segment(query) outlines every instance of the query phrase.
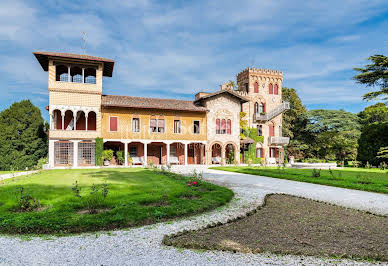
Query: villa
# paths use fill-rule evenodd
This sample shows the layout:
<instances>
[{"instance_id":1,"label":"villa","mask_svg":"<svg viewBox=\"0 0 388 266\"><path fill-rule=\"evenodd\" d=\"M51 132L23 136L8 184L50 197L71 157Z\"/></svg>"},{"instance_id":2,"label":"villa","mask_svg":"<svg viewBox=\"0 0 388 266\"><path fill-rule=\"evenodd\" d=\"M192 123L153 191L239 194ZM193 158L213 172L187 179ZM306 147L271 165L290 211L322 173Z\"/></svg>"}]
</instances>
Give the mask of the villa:
<instances>
[{"instance_id":1,"label":"villa","mask_svg":"<svg viewBox=\"0 0 388 266\"><path fill-rule=\"evenodd\" d=\"M283 73L279 71L251 68L247 68L237 75L237 83L241 87L236 91L228 82L215 92L198 92L192 101L186 100L150 98L127 96L103 95L103 77L113 77L114 61L109 59L86 55L49 52L33 52L44 71L48 71L49 104L47 108L50 119L49 142L49 168L67 166L78 167L95 165L95 138L103 138L104 149L120 150L124 151L125 157L124 166L128 166L128 158L131 157L131 164L145 165L151 162L155 164L207 164L244 163L244 156L240 155L249 145L256 145L256 157L265 158L267 163L281 163L284 159L284 147L290 140L286 137L282 137L282 112L290 108L288 103L281 100ZM264 143L257 143L248 138L240 139L240 112L245 112L248 126L257 129L257 135L264 136ZM114 158L110 164L118 164Z\"/></svg>"}]
</instances>

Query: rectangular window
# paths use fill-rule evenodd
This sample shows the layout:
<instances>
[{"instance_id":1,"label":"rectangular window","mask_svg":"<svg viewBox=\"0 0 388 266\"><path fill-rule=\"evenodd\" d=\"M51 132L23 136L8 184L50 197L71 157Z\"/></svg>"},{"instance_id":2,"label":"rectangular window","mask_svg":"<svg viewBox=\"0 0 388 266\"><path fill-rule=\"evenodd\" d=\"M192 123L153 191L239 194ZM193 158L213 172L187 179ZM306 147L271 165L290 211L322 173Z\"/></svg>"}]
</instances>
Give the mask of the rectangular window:
<instances>
[{"instance_id":1,"label":"rectangular window","mask_svg":"<svg viewBox=\"0 0 388 266\"><path fill-rule=\"evenodd\" d=\"M132 121L132 132L140 132L140 119L138 118L133 118Z\"/></svg>"},{"instance_id":2,"label":"rectangular window","mask_svg":"<svg viewBox=\"0 0 388 266\"><path fill-rule=\"evenodd\" d=\"M116 132L118 129L118 117L110 117L109 123L109 127L111 132Z\"/></svg>"},{"instance_id":3,"label":"rectangular window","mask_svg":"<svg viewBox=\"0 0 388 266\"><path fill-rule=\"evenodd\" d=\"M227 120L223 119L221 121L221 134L225 134L226 132L226 121Z\"/></svg>"},{"instance_id":4,"label":"rectangular window","mask_svg":"<svg viewBox=\"0 0 388 266\"><path fill-rule=\"evenodd\" d=\"M216 119L216 134L220 134L220 119Z\"/></svg>"},{"instance_id":5,"label":"rectangular window","mask_svg":"<svg viewBox=\"0 0 388 266\"><path fill-rule=\"evenodd\" d=\"M78 145L78 164L81 165L95 165L95 143L89 142L80 142Z\"/></svg>"},{"instance_id":6,"label":"rectangular window","mask_svg":"<svg viewBox=\"0 0 388 266\"><path fill-rule=\"evenodd\" d=\"M164 133L165 131L165 120L163 119L150 119L150 131L154 133Z\"/></svg>"},{"instance_id":7,"label":"rectangular window","mask_svg":"<svg viewBox=\"0 0 388 266\"><path fill-rule=\"evenodd\" d=\"M180 134L181 132L181 121L179 120L174 120L174 133Z\"/></svg>"},{"instance_id":8,"label":"rectangular window","mask_svg":"<svg viewBox=\"0 0 388 266\"><path fill-rule=\"evenodd\" d=\"M129 153L130 157L137 157L137 146L130 146L129 149Z\"/></svg>"},{"instance_id":9,"label":"rectangular window","mask_svg":"<svg viewBox=\"0 0 388 266\"><path fill-rule=\"evenodd\" d=\"M72 165L73 163L73 144L72 142L62 141L58 141L54 143L55 165Z\"/></svg>"},{"instance_id":10,"label":"rectangular window","mask_svg":"<svg viewBox=\"0 0 388 266\"><path fill-rule=\"evenodd\" d=\"M199 134L200 132L200 121L193 121L193 133L195 134Z\"/></svg>"},{"instance_id":11,"label":"rectangular window","mask_svg":"<svg viewBox=\"0 0 388 266\"><path fill-rule=\"evenodd\" d=\"M231 133L231 121L229 118L227 121L226 129L226 133L230 135Z\"/></svg>"},{"instance_id":12,"label":"rectangular window","mask_svg":"<svg viewBox=\"0 0 388 266\"><path fill-rule=\"evenodd\" d=\"M274 136L274 125L270 125L269 128L269 136Z\"/></svg>"},{"instance_id":13,"label":"rectangular window","mask_svg":"<svg viewBox=\"0 0 388 266\"><path fill-rule=\"evenodd\" d=\"M262 125L257 125L257 136L262 136L263 135L262 132Z\"/></svg>"}]
</instances>

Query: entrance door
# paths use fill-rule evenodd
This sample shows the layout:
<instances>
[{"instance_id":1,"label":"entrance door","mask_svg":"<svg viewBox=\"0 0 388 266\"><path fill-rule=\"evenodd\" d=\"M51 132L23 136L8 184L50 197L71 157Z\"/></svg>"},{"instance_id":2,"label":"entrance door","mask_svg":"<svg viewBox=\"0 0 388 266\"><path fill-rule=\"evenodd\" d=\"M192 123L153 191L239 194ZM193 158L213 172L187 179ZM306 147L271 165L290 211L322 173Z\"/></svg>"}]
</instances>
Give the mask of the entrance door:
<instances>
[{"instance_id":1,"label":"entrance door","mask_svg":"<svg viewBox=\"0 0 388 266\"><path fill-rule=\"evenodd\" d=\"M162 147L159 145L152 145L148 146L148 156L147 154L148 160L150 160L155 164L161 164L161 151Z\"/></svg>"},{"instance_id":2,"label":"entrance door","mask_svg":"<svg viewBox=\"0 0 388 266\"><path fill-rule=\"evenodd\" d=\"M192 164L196 163L194 161L194 145L188 145L188 164Z\"/></svg>"}]
</instances>

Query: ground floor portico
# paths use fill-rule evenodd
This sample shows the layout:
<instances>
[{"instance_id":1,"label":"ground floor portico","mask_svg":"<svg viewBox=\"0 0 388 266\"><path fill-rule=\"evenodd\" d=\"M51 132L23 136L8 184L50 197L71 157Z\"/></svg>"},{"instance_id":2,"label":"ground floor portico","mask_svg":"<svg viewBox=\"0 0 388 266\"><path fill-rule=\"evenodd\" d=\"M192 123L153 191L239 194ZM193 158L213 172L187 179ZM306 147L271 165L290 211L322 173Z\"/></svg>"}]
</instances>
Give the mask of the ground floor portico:
<instances>
[{"instance_id":1,"label":"ground floor portico","mask_svg":"<svg viewBox=\"0 0 388 266\"><path fill-rule=\"evenodd\" d=\"M132 139L104 139L103 150L113 150L113 157L109 162L109 166L121 166L126 167L131 166L162 165L214 165L239 164L240 150L239 146L235 143L231 142L224 143L220 142L213 142L209 144L205 141L177 140L154 140ZM95 139L73 140L49 139L49 168L60 167L89 167L96 166L95 154L96 148ZM120 150L125 157L123 161L119 161L118 154Z\"/></svg>"}]
</instances>

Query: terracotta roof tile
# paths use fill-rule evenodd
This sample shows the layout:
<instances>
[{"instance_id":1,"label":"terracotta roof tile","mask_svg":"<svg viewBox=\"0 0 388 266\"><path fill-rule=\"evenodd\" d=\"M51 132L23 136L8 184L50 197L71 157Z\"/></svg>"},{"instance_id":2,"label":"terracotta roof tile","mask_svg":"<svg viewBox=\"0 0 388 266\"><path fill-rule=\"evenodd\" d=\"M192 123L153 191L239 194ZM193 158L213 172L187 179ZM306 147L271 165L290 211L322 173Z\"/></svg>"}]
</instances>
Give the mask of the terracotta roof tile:
<instances>
[{"instance_id":1,"label":"terracotta roof tile","mask_svg":"<svg viewBox=\"0 0 388 266\"><path fill-rule=\"evenodd\" d=\"M114 60L109 59L100 57L93 56L82 54L65 53L51 52L38 51L33 53L41 65L44 71L48 71L48 58L51 57L56 57L67 58L85 60L89 61L104 62L104 68L103 75L105 76L112 77L114 64Z\"/></svg>"},{"instance_id":2,"label":"terracotta roof tile","mask_svg":"<svg viewBox=\"0 0 388 266\"><path fill-rule=\"evenodd\" d=\"M227 93L237 98L243 103L248 102L249 100L249 99L243 96L242 96L236 92L235 92L231 90L220 90L218 91L213 93L209 93L204 96L200 98L195 101L196 103L208 98L210 98L216 96L220 94Z\"/></svg>"},{"instance_id":3,"label":"terracotta roof tile","mask_svg":"<svg viewBox=\"0 0 388 266\"><path fill-rule=\"evenodd\" d=\"M102 106L109 107L120 107L133 108L156 109L168 110L191 111L205 112L208 110L202 106L195 105L193 101L185 100L167 99L151 98L128 96L106 95L102 95Z\"/></svg>"}]
</instances>

